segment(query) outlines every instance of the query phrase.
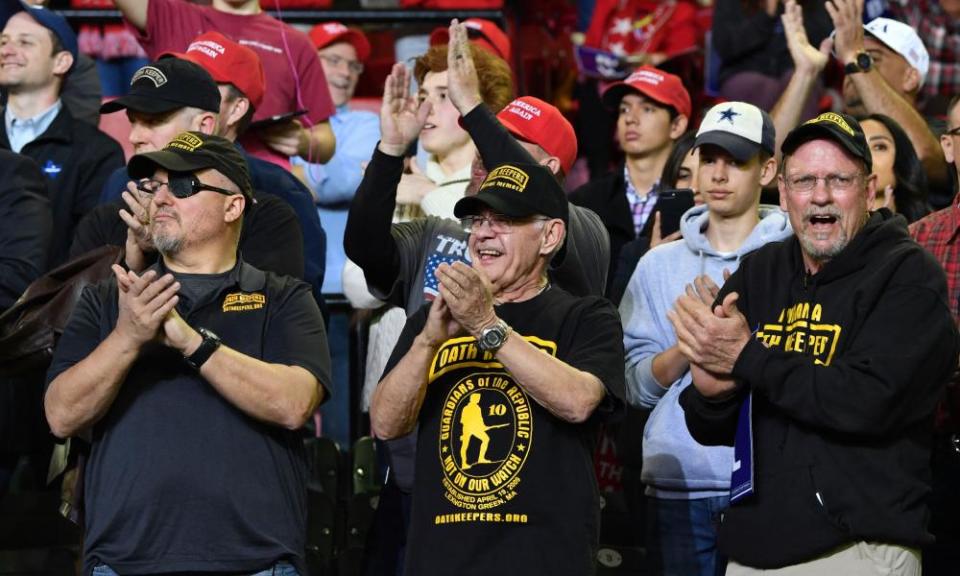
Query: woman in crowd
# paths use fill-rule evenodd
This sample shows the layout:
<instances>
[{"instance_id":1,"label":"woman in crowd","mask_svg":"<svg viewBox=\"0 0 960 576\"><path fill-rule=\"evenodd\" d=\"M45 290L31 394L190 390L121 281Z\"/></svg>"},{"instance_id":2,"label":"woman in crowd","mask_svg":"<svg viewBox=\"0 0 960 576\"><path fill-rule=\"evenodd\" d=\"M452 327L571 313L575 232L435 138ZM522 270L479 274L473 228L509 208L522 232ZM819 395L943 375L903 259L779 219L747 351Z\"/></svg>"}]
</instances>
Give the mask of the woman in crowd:
<instances>
[{"instance_id":1,"label":"woman in crowd","mask_svg":"<svg viewBox=\"0 0 960 576\"><path fill-rule=\"evenodd\" d=\"M901 214L911 223L932 212L927 200L927 180L924 170L906 133L890 117L880 114L872 114L860 120L871 151L873 162L873 173L877 175L876 196L872 207L874 210L885 206L893 211Z\"/></svg>"}]
</instances>

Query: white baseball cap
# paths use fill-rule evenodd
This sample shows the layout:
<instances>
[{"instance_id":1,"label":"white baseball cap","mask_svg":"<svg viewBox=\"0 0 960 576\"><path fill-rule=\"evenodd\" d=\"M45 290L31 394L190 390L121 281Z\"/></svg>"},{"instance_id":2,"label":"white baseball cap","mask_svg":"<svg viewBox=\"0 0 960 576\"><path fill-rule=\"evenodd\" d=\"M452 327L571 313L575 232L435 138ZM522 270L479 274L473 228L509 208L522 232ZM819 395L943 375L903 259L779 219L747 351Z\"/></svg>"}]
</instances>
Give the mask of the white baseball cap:
<instances>
[{"instance_id":1,"label":"white baseball cap","mask_svg":"<svg viewBox=\"0 0 960 576\"><path fill-rule=\"evenodd\" d=\"M923 85L929 68L929 54L921 39L913 28L902 22L893 19L878 17L864 25L864 30L879 41L895 52L899 54L914 68L920 73L920 84Z\"/></svg>"},{"instance_id":2,"label":"white baseball cap","mask_svg":"<svg viewBox=\"0 0 960 576\"><path fill-rule=\"evenodd\" d=\"M740 161L747 161L762 150L773 156L775 149L775 131L772 119L767 113L756 106L748 103L732 101L715 105L705 114L695 138L694 147L710 144L718 146Z\"/></svg>"}]
</instances>

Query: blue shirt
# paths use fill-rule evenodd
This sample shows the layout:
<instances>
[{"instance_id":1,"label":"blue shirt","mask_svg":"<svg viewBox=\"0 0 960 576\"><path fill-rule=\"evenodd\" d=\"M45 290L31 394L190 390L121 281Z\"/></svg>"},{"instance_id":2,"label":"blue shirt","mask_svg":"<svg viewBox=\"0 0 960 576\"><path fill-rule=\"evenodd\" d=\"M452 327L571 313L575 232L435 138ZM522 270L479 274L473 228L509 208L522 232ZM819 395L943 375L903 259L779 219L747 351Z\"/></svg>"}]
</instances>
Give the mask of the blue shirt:
<instances>
[{"instance_id":1,"label":"blue shirt","mask_svg":"<svg viewBox=\"0 0 960 576\"><path fill-rule=\"evenodd\" d=\"M336 114L329 119L336 139L336 152L327 164L311 164L299 157L290 159L292 164L303 166L307 181L316 198L317 209L328 238L326 254L326 271L322 290L323 294L339 294L343 292L342 273L346 258L343 246L343 240L349 205L363 176L363 168L370 159L380 137L378 116L372 112L351 110L345 105L337 108Z\"/></svg>"},{"instance_id":2,"label":"blue shirt","mask_svg":"<svg viewBox=\"0 0 960 576\"><path fill-rule=\"evenodd\" d=\"M12 152L20 153L25 145L33 141L47 130L62 108L62 102L59 98L50 108L31 118L23 119L16 117L8 104L6 108L4 118L6 131Z\"/></svg>"}]
</instances>

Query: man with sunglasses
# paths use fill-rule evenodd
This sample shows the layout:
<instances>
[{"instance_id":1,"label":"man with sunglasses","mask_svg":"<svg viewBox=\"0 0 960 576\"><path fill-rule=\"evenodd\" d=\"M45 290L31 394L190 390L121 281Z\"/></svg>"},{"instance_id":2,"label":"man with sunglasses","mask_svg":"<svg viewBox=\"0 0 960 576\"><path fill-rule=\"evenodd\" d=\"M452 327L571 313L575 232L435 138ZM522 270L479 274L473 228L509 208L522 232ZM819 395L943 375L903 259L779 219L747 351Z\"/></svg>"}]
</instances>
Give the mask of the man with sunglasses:
<instances>
[{"instance_id":1,"label":"man with sunglasses","mask_svg":"<svg viewBox=\"0 0 960 576\"><path fill-rule=\"evenodd\" d=\"M766 244L744 259L720 291L705 275L695 280L667 314L678 335L680 352L689 360L694 383L680 394L690 434L703 445L734 445L730 502L718 528L720 550L730 558L726 574L920 574L920 548L933 540L927 529L933 409L957 362L958 334L948 304L943 270L908 235L905 221L884 208L868 213L877 186L870 151L861 126L850 116L827 112L794 129L782 143L783 162L778 182L782 207L788 214L796 239Z\"/></svg>"},{"instance_id":2,"label":"man with sunglasses","mask_svg":"<svg viewBox=\"0 0 960 576\"><path fill-rule=\"evenodd\" d=\"M404 436L417 427L416 477L404 573L438 576L503 571L528 574L593 574L599 519L598 493L592 466L592 452L602 418L621 408L624 389L620 322L612 304L599 296L577 297L550 283L547 268L565 241L569 210L565 193L547 168L533 163L509 163L492 168L476 195L459 200L454 209L469 234L470 265L460 261L437 267L438 295L408 320L370 405L371 427L376 437L388 439Z\"/></svg>"},{"instance_id":3,"label":"man with sunglasses","mask_svg":"<svg viewBox=\"0 0 960 576\"><path fill-rule=\"evenodd\" d=\"M164 150L135 155L128 166L140 189L150 197L151 236L162 258L142 274L114 266L115 280L86 288L53 357L45 398L45 412L53 434L63 438L81 435L92 440L85 473L86 500L84 574L179 573L307 574L304 559L306 523L306 461L299 430L329 393L329 360L322 317L306 283L262 271L244 262L237 251L240 230L253 194L245 161L230 141L198 132L185 132L174 138Z\"/></svg>"}]
</instances>

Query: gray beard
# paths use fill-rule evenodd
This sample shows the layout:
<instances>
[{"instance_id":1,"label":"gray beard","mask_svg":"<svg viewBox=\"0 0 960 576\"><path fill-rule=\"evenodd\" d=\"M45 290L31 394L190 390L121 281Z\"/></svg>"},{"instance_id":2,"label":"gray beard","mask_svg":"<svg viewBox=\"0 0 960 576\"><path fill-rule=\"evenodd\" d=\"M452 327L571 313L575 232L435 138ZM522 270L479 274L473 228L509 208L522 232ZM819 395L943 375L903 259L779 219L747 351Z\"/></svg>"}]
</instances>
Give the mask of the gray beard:
<instances>
[{"instance_id":1,"label":"gray beard","mask_svg":"<svg viewBox=\"0 0 960 576\"><path fill-rule=\"evenodd\" d=\"M178 237L170 236L154 230L152 234L152 240L155 247L161 254L168 255L176 254L183 248L183 237Z\"/></svg>"}]
</instances>

